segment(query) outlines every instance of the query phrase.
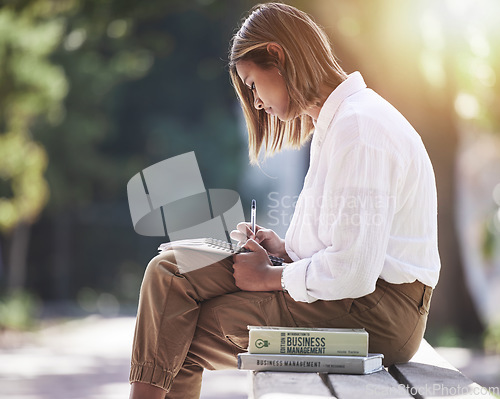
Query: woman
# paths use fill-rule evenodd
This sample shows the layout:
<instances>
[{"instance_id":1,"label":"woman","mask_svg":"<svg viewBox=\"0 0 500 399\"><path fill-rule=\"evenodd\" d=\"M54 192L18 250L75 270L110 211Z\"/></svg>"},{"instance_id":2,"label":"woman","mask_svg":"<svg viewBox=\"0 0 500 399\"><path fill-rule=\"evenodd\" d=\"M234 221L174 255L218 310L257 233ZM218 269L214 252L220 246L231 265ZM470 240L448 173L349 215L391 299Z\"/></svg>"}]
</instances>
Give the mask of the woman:
<instances>
[{"instance_id":1,"label":"woman","mask_svg":"<svg viewBox=\"0 0 500 399\"><path fill-rule=\"evenodd\" d=\"M409 360L416 351L424 334L432 290L437 283L440 267L437 245L436 193L433 169L420 137L399 112L367 87L358 71L348 76L336 62L326 35L307 14L284 4L267 3L255 7L233 39L230 54L230 75L245 115L249 134L250 158L255 163L261 150L270 155L285 145L298 147L312 137L310 166L285 239L281 239L271 230L258 226L254 235L246 222L230 234L251 250L189 273L179 274L172 252L163 252L149 263L142 286L132 360L131 381L131 398L160 397L175 398L198 398L203 369L235 368L237 354L244 351L248 344L247 325L268 325L347 328L365 328L369 333L369 351L383 353L385 365ZM272 267L267 254L283 257L286 265Z\"/></svg>"}]
</instances>

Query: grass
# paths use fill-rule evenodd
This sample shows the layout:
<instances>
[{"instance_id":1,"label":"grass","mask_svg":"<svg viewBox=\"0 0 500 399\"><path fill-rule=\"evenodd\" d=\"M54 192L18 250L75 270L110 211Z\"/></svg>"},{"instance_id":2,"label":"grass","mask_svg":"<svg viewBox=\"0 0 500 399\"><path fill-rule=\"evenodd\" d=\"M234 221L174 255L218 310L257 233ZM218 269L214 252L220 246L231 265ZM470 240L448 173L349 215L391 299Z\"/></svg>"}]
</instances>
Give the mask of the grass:
<instances>
[{"instance_id":1,"label":"grass","mask_svg":"<svg viewBox=\"0 0 500 399\"><path fill-rule=\"evenodd\" d=\"M41 305L38 299L33 295L28 292L22 290L18 290L4 295L0 298L0 330L31 330L37 326L37 317Z\"/></svg>"},{"instance_id":2,"label":"grass","mask_svg":"<svg viewBox=\"0 0 500 399\"><path fill-rule=\"evenodd\" d=\"M485 352L495 354L500 354L500 322L491 325L485 330L484 344Z\"/></svg>"}]
</instances>

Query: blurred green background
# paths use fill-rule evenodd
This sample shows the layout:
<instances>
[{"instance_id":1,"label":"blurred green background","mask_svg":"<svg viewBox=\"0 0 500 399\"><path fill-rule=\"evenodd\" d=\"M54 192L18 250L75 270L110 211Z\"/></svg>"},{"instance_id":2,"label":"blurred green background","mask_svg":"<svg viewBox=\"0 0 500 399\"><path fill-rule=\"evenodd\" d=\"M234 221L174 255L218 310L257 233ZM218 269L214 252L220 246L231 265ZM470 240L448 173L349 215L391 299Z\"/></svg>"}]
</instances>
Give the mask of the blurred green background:
<instances>
[{"instance_id":1,"label":"blurred green background","mask_svg":"<svg viewBox=\"0 0 500 399\"><path fill-rule=\"evenodd\" d=\"M151 0L144 2L121 0L24 0L0 2L0 328L26 328L40 316L99 313L108 316L135 312L142 273L162 238L141 237L134 232L127 203L126 184L131 177L149 165L185 152L195 151L206 187L233 189L241 193L244 205L250 202L245 177L249 171L244 123L226 68L229 43L246 11L259 2L246 0ZM499 351L498 309L500 286L500 146L499 142L500 114L500 28L495 18L500 10L497 0L482 0L479 5L471 0L299 0L286 2L312 14L330 36L341 65L348 72L361 71L367 83L399 109L421 134L435 167L439 199L439 240L443 267L429 322L429 335L442 344L457 345L467 341ZM261 204L262 224L271 209L269 170L257 171L251 183ZM285 157L279 168L294 170L298 179L306 170ZM297 154L307 162L307 148Z\"/></svg>"}]
</instances>

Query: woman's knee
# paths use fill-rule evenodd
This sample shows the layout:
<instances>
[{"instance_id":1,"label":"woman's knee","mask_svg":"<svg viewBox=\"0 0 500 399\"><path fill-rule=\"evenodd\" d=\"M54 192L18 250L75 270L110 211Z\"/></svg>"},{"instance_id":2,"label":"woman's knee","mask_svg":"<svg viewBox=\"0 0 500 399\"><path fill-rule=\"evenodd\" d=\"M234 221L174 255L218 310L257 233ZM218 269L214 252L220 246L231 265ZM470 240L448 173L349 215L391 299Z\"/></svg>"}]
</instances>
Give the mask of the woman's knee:
<instances>
[{"instance_id":1,"label":"woman's knee","mask_svg":"<svg viewBox=\"0 0 500 399\"><path fill-rule=\"evenodd\" d=\"M178 270L176 265L175 258L173 251L168 250L162 252L150 260L147 266L145 273L146 275L151 274L156 276L159 274L165 274L172 275L178 273Z\"/></svg>"},{"instance_id":2,"label":"woman's knee","mask_svg":"<svg viewBox=\"0 0 500 399\"><path fill-rule=\"evenodd\" d=\"M166 279L170 279L178 273L174 258L172 251L164 251L150 260L145 270L141 287L141 291L147 290L163 284L162 282Z\"/></svg>"}]
</instances>

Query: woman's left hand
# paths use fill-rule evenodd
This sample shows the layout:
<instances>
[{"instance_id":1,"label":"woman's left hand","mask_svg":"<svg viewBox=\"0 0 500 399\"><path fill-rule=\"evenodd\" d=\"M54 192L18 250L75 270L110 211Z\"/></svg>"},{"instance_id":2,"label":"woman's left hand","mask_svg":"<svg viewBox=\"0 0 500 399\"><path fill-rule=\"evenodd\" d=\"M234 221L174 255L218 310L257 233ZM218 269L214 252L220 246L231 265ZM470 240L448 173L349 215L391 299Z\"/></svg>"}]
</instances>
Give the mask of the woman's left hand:
<instances>
[{"instance_id":1,"label":"woman's left hand","mask_svg":"<svg viewBox=\"0 0 500 399\"><path fill-rule=\"evenodd\" d=\"M283 267L273 266L265 249L252 239L250 239L243 246L253 252L246 252L233 255L233 264L235 283L238 288L245 291L270 291L281 290L281 274Z\"/></svg>"}]
</instances>

